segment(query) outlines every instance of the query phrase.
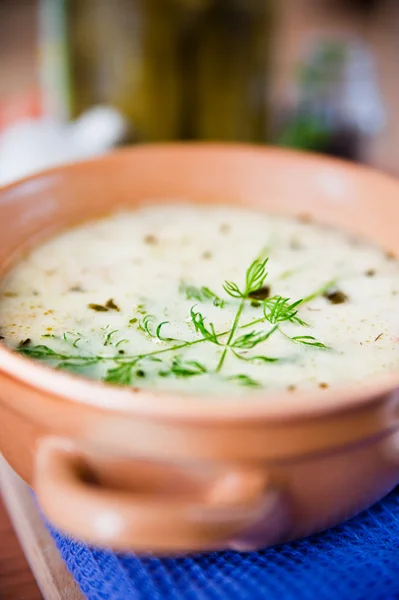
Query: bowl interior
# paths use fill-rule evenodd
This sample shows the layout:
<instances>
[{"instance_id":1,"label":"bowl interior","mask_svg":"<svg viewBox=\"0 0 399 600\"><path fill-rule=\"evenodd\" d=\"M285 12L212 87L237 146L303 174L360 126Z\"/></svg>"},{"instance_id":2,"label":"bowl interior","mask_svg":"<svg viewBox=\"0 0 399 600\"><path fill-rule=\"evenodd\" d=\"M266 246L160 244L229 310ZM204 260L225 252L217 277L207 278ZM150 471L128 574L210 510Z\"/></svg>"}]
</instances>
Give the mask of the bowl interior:
<instances>
[{"instance_id":1,"label":"bowl interior","mask_svg":"<svg viewBox=\"0 0 399 600\"><path fill-rule=\"evenodd\" d=\"M355 166L344 162L284 150L214 145L194 145L144 146L117 152L101 158L49 171L5 188L0 194L0 216L3 227L0 250L0 272L6 268L13 254L23 252L27 245L36 244L37 240L75 223L123 208L152 203L165 203L171 200L194 202L244 205L283 215L309 215L319 221L333 225L366 237L393 251L399 250L396 220L399 215L399 184L393 179L372 170Z\"/></svg>"}]
</instances>

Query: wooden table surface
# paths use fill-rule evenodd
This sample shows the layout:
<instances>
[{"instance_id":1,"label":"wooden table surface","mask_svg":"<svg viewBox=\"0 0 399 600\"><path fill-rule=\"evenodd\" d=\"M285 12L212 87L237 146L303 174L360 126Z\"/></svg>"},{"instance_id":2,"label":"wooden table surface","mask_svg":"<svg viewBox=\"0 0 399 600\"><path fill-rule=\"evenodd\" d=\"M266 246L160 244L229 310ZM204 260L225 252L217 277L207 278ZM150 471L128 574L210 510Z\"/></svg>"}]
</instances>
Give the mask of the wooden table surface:
<instances>
[{"instance_id":1,"label":"wooden table surface","mask_svg":"<svg viewBox=\"0 0 399 600\"><path fill-rule=\"evenodd\" d=\"M29 566L11 523L3 502L0 497L0 600L41 600L42 596Z\"/></svg>"},{"instance_id":2,"label":"wooden table surface","mask_svg":"<svg viewBox=\"0 0 399 600\"><path fill-rule=\"evenodd\" d=\"M83 600L83 596L72 576L68 571L60 556L55 544L45 526L34 498L29 488L16 474L0 455L0 487L4 501L0 507L0 600L38 600L43 598L47 600Z\"/></svg>"}]
</instances>

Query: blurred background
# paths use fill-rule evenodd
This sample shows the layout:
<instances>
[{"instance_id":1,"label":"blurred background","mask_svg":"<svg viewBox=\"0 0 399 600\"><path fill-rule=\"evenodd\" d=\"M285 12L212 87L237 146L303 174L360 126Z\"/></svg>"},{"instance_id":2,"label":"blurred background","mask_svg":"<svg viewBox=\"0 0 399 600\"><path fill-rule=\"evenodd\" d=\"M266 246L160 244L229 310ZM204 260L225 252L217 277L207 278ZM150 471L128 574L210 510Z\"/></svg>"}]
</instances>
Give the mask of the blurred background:
<instances>
[{"instance_id":1,"label":"blurred background","mask_svg":"<svg viewBox=\"0 0 399 600\"><path fill-rule=\"evenodd\" d=\"M0 173L11 172L14 166L43 151L59 157L59 163L68 158L64 148L85 146L80 155L89 155L113 145L147 141L191 139L242 141L307 149L370 164L399 176L399 0L0 0Z\"/></svg>"}]
</instances>

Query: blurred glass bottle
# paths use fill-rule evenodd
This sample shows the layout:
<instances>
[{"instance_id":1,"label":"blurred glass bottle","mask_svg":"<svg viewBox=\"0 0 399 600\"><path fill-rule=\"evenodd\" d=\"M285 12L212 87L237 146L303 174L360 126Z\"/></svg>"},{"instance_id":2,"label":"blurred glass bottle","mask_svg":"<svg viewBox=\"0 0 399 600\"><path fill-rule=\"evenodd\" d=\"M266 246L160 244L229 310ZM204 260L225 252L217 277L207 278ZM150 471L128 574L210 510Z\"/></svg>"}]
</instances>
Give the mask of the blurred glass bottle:
<instances>
[{"instance_id":1,"label":"blurred glass bottle","mask_svg":"<svg viewBox=\"0 0 399 600\"><path fill-rule=\"evenodd\" d=\"M182 139L208 139L262 142L267 138L267 79L270 50L272 15L272 0L41 0L43 79L49 103L65 116L75 117L89 107L101 103L111 104L120 110L131 122L133 138L142 141Z\"/></svg>"}]
</instances>

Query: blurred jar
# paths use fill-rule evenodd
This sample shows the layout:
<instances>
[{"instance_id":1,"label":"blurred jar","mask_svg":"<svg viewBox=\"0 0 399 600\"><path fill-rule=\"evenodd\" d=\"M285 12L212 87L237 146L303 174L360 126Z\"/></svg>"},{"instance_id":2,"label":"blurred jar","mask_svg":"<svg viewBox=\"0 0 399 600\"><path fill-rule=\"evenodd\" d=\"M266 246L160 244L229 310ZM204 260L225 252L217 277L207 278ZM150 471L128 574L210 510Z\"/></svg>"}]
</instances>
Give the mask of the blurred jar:
<instances>
[{"instance_id":1,"label":"blurred jar","mask_svg":"<svg viewBox=\"0 0 399 600\"><path fill-rule=\"evenodd\" d=\"M121 110L131 124L131 132L134 139L142 141L185 139L210 139L261 142L267 139L267 118L268 58L270 54L272 15L272 0L42 0L42 35L53 43L45 45L44 62L50 70L49 52L55 52L59 63L56 73L64 73L63 85L47 75L47 96L51 95L51 82L58 90L62 88L66 106L63 111L73 118L97 103L109 104ZM63 41L55 49L54 40L57 36Z\"/></svg>"}]
</instances>

